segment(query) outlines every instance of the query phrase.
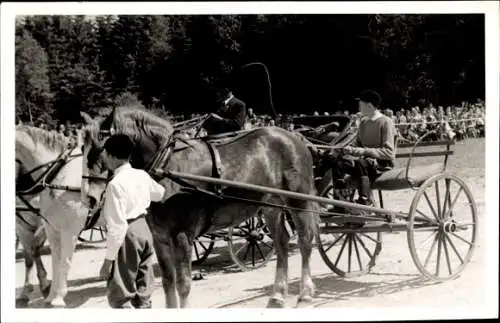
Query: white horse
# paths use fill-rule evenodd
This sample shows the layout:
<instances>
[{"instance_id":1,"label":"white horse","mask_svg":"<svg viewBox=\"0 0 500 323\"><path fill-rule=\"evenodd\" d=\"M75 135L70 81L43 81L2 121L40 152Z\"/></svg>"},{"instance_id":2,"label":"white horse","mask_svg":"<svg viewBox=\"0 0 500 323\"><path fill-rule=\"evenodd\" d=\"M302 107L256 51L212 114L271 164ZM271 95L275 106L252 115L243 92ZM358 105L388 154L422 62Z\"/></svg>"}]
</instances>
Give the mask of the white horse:
<instances>
[{"instance_id":1,"label":"white horse","mask_svg":"<svg viewBox=\"0 0 500 323\"><path fill-rule=\"evenodd\" d=\"M64 299L67 293L67 280L72 258L79 234L84 227L88 211L81 202L80 193L61 189L46 188L39 192L40 197L39 206L41 215L49 222L43 224L51 251L52 261L52 281L49 295L43 300L49 305L56 307L62 307L66 305ZM51 184L76 188L81 188L82 165L81 146L77 144L69 153L68 149L70 139L60 134L29 126L17 126L16 131L16 160L22 165L35 181L45 174L51 163L61 158L64 153L69 156L62 167L56 173L54 178L47 178ZM41 289L46 284L41 282ZM24 240L30 240L28 236Z\"/></svg>"}]
</instances>

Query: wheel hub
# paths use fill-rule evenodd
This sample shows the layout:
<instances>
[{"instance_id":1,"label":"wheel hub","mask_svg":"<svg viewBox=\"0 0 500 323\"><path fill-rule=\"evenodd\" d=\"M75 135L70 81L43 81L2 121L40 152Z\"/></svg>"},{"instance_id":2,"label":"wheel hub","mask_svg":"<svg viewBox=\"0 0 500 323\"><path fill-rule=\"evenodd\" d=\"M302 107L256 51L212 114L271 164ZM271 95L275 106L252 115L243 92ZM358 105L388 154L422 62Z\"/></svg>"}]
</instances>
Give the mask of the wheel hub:
<instances>
[{"instance_id":1,"label":"wheel hub","mask_svg":"<svg viewBox=\"0 0 500 323\"><path fill-rule=\"evenodd\" d=\"M457 224L452 221L446 221L448 222L444 222L442 226L443 231L448 233L453 232L455 232L457 229Z\"/></svg>"},{"instance_id":2,"label":"wheel hub","mask_svg":"<svg viewBox=\"0 0 500 323\"><path fill-rule=\"evenodd\" d=\"M257 231L256 230L252 230L249 235L248 238L249 241L257 241L262 239L262 234L261 234Z\"/></svg>"}]
</instances>

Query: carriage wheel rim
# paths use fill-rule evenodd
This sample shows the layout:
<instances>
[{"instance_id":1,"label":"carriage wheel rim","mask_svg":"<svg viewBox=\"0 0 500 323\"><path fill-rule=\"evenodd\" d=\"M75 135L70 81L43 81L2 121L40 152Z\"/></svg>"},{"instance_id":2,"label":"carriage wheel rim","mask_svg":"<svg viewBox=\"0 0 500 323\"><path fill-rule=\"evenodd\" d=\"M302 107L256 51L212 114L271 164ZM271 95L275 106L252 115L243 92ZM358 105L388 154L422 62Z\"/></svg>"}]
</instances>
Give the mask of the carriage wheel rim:
<instances>
[{"instance_id":1,"label":"carriage wheel rim","mask_svg":"<svg viewBox=\"0 0 500 323\"><path fill-rule=\"evenodd\" d=\"M453 279L459 276L470 261L475 250L478 226L477 207L475 203L473 195L466 183L455 175L444 173L432 177L422 184L414 198L410 208L408 226L407 237L411 255L415 265L422 275L429 279L439 281L444 281ZM438 213L437 210L431 211L433 217L437 217L437 224L433 230L428 230L431 234L427 239L432 241L431 247L424 259L419 256L415 242L417 232L420 232L416 225L423 222L415 220L416 213L422 213L418 208L420 201L428 203L430 199L425 193L428 188L436 187L436 198L438 195L439 180L445 180L445 193L443 207L437 205L437 209L442 208ZM464 224L453 219L455 213L452 211L460 194L465 195L467 202L467 215L472 217L471 221ZM452 194L450 188L453 181L456 185L458 190L453 200L447 196ZM465 250L461 255L456 246L459 241L468 245ZM470 230L470 238L466 239L456 233ZM436 264L434 268L427 269L429 262L432 258L436 258ZM452 268L451 259L461 262ZM424 233L426 229L421 229Z\"/></svg>"},{"instance_id":2,"label":"carriage wheel rim","mask_svg":"<svg viewBox=\"0 0 500 323\"><path fill-rule=\"evenodd\" d=\"M212 234L208 236L197 237L193 242L191 262L192 266L195 266L199 265L205 261L213 250L215 243L215 238ZM202 238L210 240L204 242L200 240ZM198 245L202 247L198 249Z\"/></svg>"},{"instance_id":3,"label":"carriage wheel rim","mask_svg":"<svg viewBox=\"0 0 500 323\"><path fill-rule=\"evenodd\" d=\"M243 223L248 224L249 230L247 236L241 236L242 245L235 250L236 246L233 241L233 237L240 235L235 234L235 230L239 230L237 226L236 228L231 227L228 231L228 244L230 256L233 262L243 271L248 271L260 268L266 265L274 255L275 251L273 242L271 240L267 242L262 239L248 238L248 235L253 231L257 231L258 235L263 234L264 238L267 234L267 230L262 218L258 216L247 220ZM253 225L256 221L258 225ZM258 231L253 229L258 228Z\"/></svg>"},{"instance_id":4,"label":"carriage wheel rim","mask_svg":"<svg viewBox=\"0 0 500 323\"><path fill-rule=\"evenodd\" d=\"M375 265L376 258L380 253L382 249L382 235L379 231L374 233L329 233L328 236L333 236L333 242L328 244L320 240L318 243L318 250L324 262L333 272L342 277L357 277L369 273Z\"/></svg>"},{"instance_id":5,"label":"carriage wheel rim","mask_svg":"<svg viewBox=\"0 0 500 323\"><path fill-rule=\"evenodd\" d=\"M318 250L324 262L333 272L342 277L355 277L363 275L370 272L375 265L375 261L382 249L382 232L364 233L322 233L328 237L333 236L333 242L329 245L323 242L321 238L321 228L318 244ZM322 196L330 195L334 196L334 188L331 183L322 191ZM326 227L331 225L340 227L324 221ZM332 250L336 245L338 249ZM333 255L330 260L329 253ZM347 223L342 226L347 226Z\"/></svg>"},{"instance_id":6,"label":"carriage wheel rim","mask_svg":"<svg viewBox=\"0 0 500 323\"><path fill-rule=\"evenodd\" d=\"M106 231L105 227L104 227L98 226L100 227L94 227L83 231L79 234L78 239L80 242L87 243L100 243L106 241ZM81 236L83 232L89 232L89 237L88 239ZM94 235L98 235L99 232L100 238L100 239L95 240L93 239ZM98 231L98 233L97 233L93 231Z\"/></svg>"}]
</instances>

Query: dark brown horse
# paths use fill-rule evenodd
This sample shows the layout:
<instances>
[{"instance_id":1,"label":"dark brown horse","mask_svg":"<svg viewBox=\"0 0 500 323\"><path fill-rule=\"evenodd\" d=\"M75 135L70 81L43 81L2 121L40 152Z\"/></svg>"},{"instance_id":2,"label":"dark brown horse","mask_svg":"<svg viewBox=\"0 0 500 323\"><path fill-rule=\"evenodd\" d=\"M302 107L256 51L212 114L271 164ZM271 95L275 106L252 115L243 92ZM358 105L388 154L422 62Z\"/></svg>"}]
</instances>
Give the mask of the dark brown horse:
<instances>
[{"instance_id":1,"label":"dark brown horse","mask_svg":"<svg viewBox=\"0 0 500 323\"><path fill-rule=\"evenodd\" d=\"M215 145L216 154L221 158L214 158L214 152L207 143L201 140L174 140L175 135L171 124L143 109L123 107L115 110L99 122L84 114L87 124L84 136L84 156L83 175L106 177L101 160L102 147L105 137L98 134L121 133L129 135L136 144L131 162L134 167L149 170L151 164L168 142L173 147L172 154L168 154L160 164L162 169L206 176L214 176L215 160L220 160L221 178L308 194L316 194L313 175L313 158L306 144L298 136L279 128L260 128ZM166 188L167 194L163 202L151 206L148 222L153 233L156 254L161 270L167 307L178 307L177 293L182 307L187 307L191 284L191 258L193 239L203 233L216 231L239 224L262 210L276 246L277 262L274 288L268 306L273 307L283 307L287 295L288 283L288 247L289 237L285 228L281 209L238 201L221 199L202 193L181 191L181 186L168 178L157 179ZM296 228L302 260L302 271L299 303L312 301L314 286L310 271L310 259L314 238L317 233L316 215L310 210L318 210L318 205L312 202L288 199L282 197L221 187L223 192L230 195L262 202L274 203L302 210L290 212ZM97 206L105 186L102 181L84 178L82 184L83 197L87 203ZM200 188L208 190L214 188L204 183L192 183Z\"/></svg>"}]
</instances>

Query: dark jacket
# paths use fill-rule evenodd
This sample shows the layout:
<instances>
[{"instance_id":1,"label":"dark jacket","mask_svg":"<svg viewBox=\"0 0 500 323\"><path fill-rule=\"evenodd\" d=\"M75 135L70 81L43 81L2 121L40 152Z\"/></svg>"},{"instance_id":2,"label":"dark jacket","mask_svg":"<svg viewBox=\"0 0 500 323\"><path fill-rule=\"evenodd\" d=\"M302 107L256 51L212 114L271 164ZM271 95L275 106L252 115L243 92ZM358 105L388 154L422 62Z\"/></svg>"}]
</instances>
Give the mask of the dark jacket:
<instances>
[{"instance_id":1,"label":"dark jacket","mask_svg":"<svg viewBox=\"0 0 500 323\"><path fill-rule=\"evenodd\" d=\"M217 113L218 115L224 119L222 120L216 120L212 119L204 126L209 134L215 134L243 130L244 128L247 117L247 112L245 103L233 96Z\"/></svg>"}]
</instances>

